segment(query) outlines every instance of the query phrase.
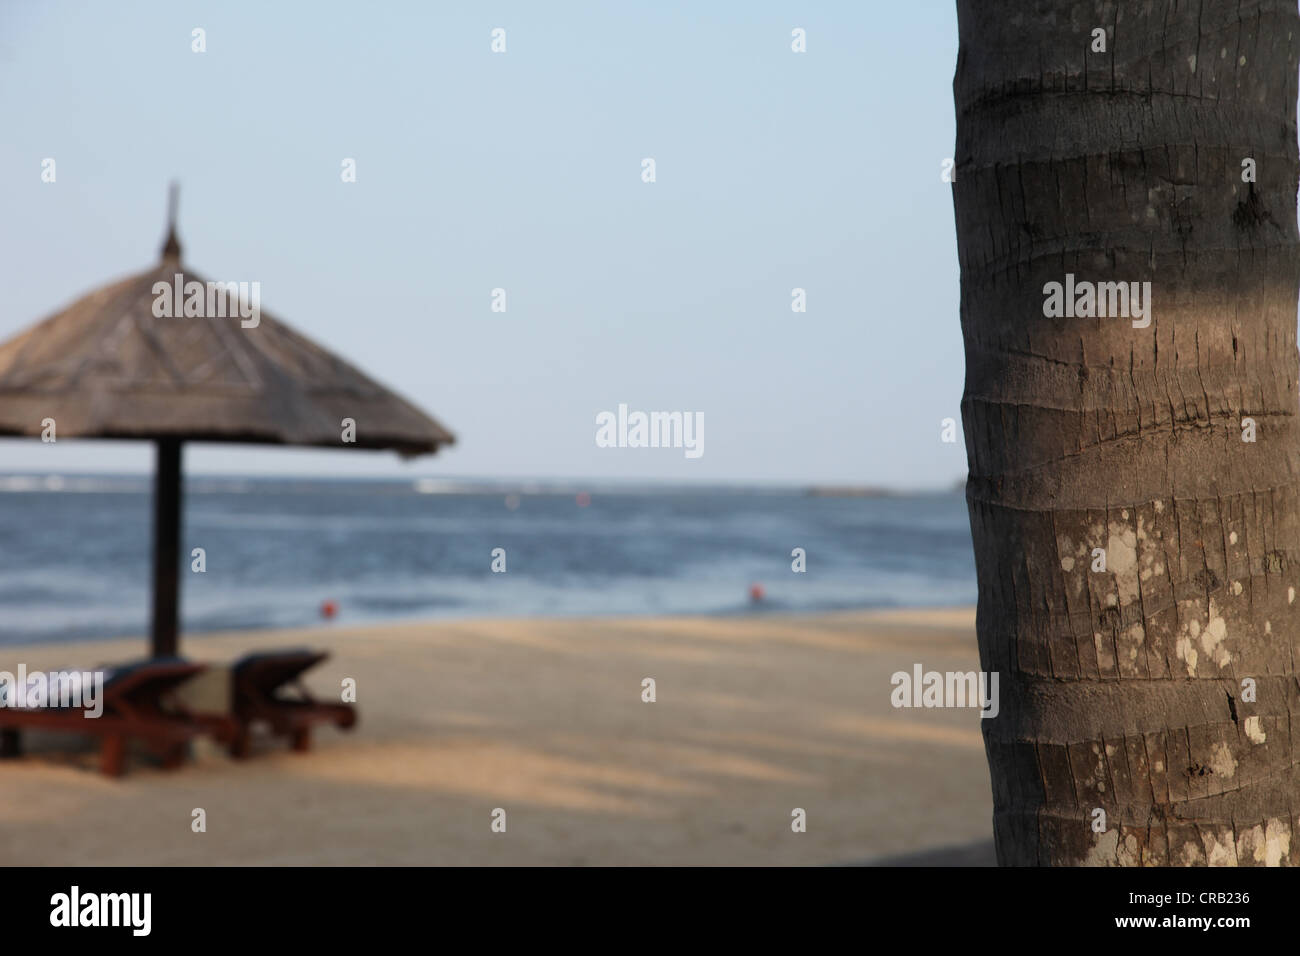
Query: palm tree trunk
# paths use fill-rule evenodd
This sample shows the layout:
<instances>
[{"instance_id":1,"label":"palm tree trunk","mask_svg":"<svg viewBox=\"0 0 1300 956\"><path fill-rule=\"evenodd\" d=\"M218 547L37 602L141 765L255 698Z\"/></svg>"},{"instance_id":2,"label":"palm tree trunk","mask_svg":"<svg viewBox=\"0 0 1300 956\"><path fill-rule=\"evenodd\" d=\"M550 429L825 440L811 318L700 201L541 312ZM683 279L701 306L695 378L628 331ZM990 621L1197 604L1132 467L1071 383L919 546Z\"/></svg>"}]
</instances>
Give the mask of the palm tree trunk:
<instances>
[{"instance_id":1,"label":"palm tree trunk","mask_svg":"<svg viewBox=\"0 0 1300 956\"><path fill-rule=\"evenodd\" d=\"M997 855L1002 865L1300 865L1300 691L1296 663L1300 649L1300 445L1297 385L1297 69L1300 29L1295 0L1173 0L1123 4L1041 0L958 0L960 49L954 87L957 118L955 209L962 278L961 311L967 370L962 409L970 473L967 493L979 580L978 638L983 669L1000 672L1000 714L982 722L992 778ZM1050 283L1150 282L1150 316L1089 316L1086 299L1072 315L1048 316ZM1095 28L1105 30L1105 52L1093 52Z\"/></svg>"}]
</instances>

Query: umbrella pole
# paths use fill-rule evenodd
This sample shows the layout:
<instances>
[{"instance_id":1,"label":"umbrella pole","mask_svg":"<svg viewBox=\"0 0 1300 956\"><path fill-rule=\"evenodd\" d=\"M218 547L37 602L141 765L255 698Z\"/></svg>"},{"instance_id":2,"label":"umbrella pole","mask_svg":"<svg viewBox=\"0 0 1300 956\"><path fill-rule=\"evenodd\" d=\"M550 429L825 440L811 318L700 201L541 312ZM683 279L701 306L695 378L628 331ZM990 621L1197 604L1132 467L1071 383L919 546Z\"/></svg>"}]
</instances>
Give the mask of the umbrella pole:
<instances>
[{"instance_id":1,"label":"umbrella pole","mask_svg":"<svg viewBox=\"0 0 1300 956\"><path fill-rule=\"evenodd\" d=\"M152 657L176 656L178 646L179 573L181 506L181 441L174 439L159 439L157 443L157 458L154 494L154 571L152 637Z\"/></svg>"}]
</instances>

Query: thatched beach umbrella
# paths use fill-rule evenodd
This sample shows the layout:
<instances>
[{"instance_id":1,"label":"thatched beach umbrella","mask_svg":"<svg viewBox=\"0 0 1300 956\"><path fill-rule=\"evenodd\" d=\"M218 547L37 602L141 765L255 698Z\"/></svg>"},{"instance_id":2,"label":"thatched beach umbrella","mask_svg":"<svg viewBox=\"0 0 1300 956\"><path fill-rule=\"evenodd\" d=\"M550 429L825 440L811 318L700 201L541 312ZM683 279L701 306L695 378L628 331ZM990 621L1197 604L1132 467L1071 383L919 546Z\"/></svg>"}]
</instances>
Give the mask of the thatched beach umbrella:
<instances>
[{"instance_id":1,"label":"thatched beach umbrella","mask_svg":"<svg viewBox=\"0 0 1300 956\"><path fill-rule=\"evenodd\" d=\"M173 189L162 259L154 268L98 290L0 345L0 435L34 436L47 433L46 420L53 419L56 438L151 440L158 446L154 498L154 568L152 650L156 657L177 652L181 497L181 451L184 441L276 444L330 448L391 449L408 456L432 453L455 437L437 421L340 358L261 311L256 324L230 307L231 317L158 317L159 286L208 282L182 265L175 225L175 193ZM344 418L356 424L345 442Z\"/></svg>"}]
</instances>

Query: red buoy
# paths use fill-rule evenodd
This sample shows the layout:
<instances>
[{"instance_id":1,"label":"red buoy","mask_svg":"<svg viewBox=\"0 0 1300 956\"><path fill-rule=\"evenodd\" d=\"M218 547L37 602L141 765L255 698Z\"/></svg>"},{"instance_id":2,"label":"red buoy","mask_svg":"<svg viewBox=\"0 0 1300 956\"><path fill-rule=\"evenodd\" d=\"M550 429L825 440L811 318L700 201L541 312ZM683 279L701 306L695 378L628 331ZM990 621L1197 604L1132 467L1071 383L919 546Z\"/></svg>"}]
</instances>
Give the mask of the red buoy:
<instances>
[{"instance_id":1,"label":"red buoy","mask_svg":"<svg viewBox=\"0 0 1300 956\"><path fill-rule=\"evenodd\" d=\"M756 603L765 599L765 589L762 584L755 582L749 587L749 593L751 600Z\"/></svg>"},{"instance_id":2,"label":"red buoy","mask_svg":"<svg viewBox=\"0 0 1300 956\"><path fill-rule=\"evenodd\" d=\"M330 619L335 617L338 610L338 606L336 602L332 600L325 600L321 606L321 614L323 618Z\"/></svg>"}]
</instances>

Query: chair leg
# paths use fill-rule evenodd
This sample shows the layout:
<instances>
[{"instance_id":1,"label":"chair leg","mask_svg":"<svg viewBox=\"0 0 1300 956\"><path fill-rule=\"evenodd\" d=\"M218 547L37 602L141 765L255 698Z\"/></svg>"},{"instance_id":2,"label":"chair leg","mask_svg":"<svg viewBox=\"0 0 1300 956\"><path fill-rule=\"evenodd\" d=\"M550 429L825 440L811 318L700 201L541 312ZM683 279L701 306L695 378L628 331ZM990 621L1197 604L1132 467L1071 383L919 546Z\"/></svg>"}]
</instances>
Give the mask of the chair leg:
<instances>
[{"instance_id":1,"label":"chair leg","mask_svg":"<svg viewBox=\"0 0 1300 956\"><path fill-rule=\"evenodd\" d=\"M292 733L292 749L296 752L306 752L310 750L310 742L311 732L310 727L303 727L295 728Z\"/></svg>"},{"instance_id":2,"label":"chair leg","mask_svg":"<svg viewBox=\"0 0 1300 956\"><path fill-rule=\"evenodd\" d=\"M0 731L0 757L7 758L20 756L22 751L20 732L17 728L6 728Z\"/></svg>"},{"instance_id":3,"label":"chair leg","mask_svg":"<svg viewBox=\"0 0 1300 956\"><path fill-rule=\"evenodd\" d=\"M105 736L101 745L101 755L100 768L102 773L108 776L120 776L124 770L126 743L124 736L119 735Z\"/></svg>"}]
</instances>

